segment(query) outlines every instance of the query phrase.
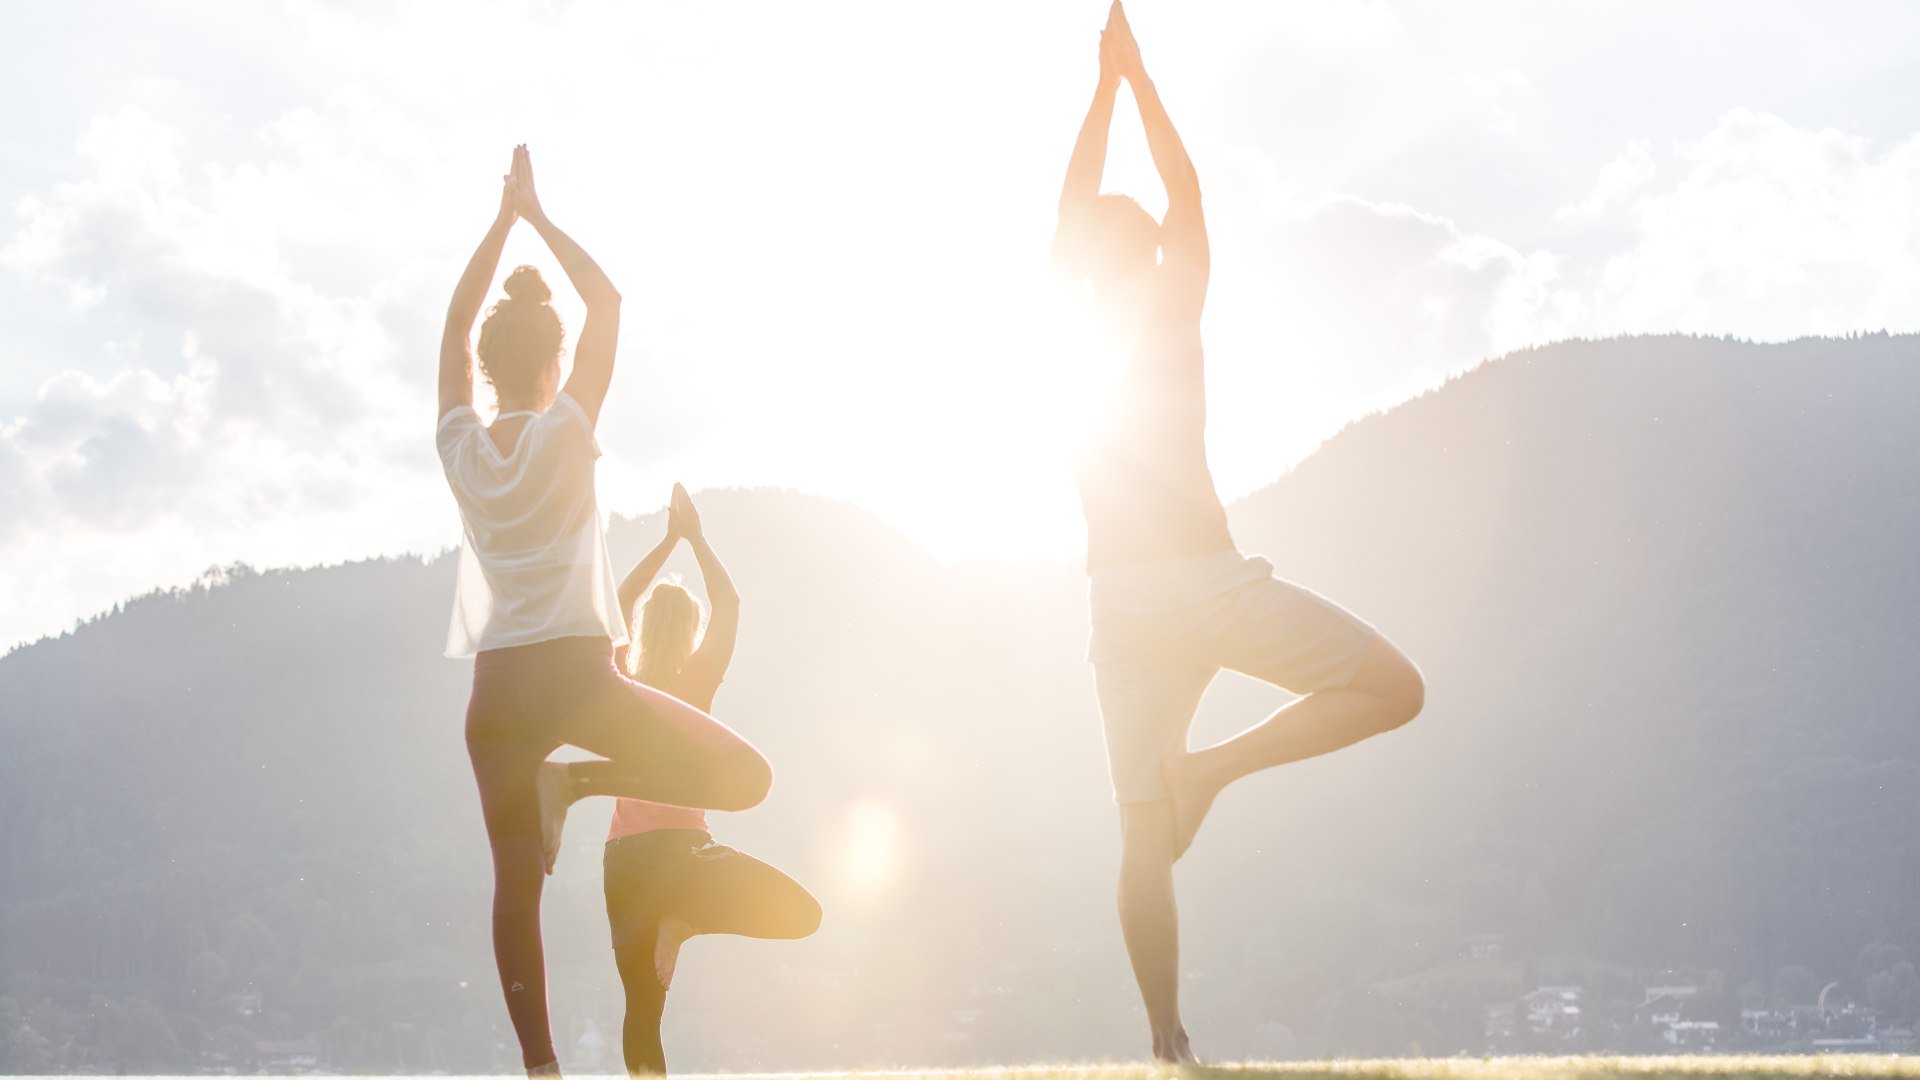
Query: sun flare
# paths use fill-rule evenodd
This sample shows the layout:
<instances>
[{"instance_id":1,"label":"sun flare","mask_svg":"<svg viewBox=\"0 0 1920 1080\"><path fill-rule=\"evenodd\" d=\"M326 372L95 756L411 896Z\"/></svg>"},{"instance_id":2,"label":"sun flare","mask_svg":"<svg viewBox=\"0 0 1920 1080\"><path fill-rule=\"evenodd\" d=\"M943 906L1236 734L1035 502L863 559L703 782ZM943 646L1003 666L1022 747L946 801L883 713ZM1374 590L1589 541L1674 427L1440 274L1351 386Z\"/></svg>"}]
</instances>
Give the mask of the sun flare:
<instances>
[{"instance_id":1,"label":"sun flare","mask_svg":"<svg viewBox=\"0 0 1920 1080\"><path fill-rule=\"evenodd\" d=\"M896 877L901 860L900 845L900 825L897 815L885 804L874 800L855 804L849 811L843 842L843 873L849 886L858 894L873 894L883 889Z\"/></svg>"}]
</instances>

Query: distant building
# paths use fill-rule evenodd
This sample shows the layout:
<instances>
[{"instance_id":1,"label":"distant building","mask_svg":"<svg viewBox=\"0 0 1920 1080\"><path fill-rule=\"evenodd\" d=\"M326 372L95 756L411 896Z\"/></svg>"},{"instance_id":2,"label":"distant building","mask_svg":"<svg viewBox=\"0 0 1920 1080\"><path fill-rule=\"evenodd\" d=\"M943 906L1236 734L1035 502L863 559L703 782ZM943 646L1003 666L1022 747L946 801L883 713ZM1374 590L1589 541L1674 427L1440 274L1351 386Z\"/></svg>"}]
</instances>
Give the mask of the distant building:
<instances>
[{"instance_id":1,"label":"distant building","mask_svg":"<svg viewBox=\"0 0 1920 1080\"><path fill-rule=\"evenodd\" d=\"M1582 1034L1584 1019L1583 1009L1584 989L1576 985L1541 986L1520 1000L1519 1020L1533 1036L1550 1040L1569 1041L1577 1038Z\"/></svg>"},{"instance_id":2,"label":"distant building","mask_svg":"<svg viewBox=\"0 0 1920 1080\"><path fill-rule=\"evenodd\" d=\"M1650 1030L1670 1047L1689 1049L1710 1049L1720 1041L1719 1023L1689 1019L1689 1014L1699 994L1699 987L1695 985L1646 986L1643 1002L1633 1010L1634 1026Z\"/></svg>"},{"instance_id":3,"label":"distant building","mask_svg":"<svg viewBox=\"0 0 1920 1080\"><path fill-rule=\"evenodd\" d=\"M1714 1049L1720 1038L1720 1025L1713 1021L1700 1021L1680 1020L1667 1025L1663 1034L1667 1043L1677 1049L1703 1051Z\"/></svg>"},{"instance_id":4,"label":"distant building","mask_svg":"<svg viewBox=\"0 0 1920 1080\"><path fill-rule=\"evenodd\" d=\"M1646 988L1643 1003L1635 1008L1634 1018L1635 1024L1643 1024L1662 1029L1684 1020L1688 1008L1699 993L1698 986L1651 986Z\"/></svg>"},{"instance_id":5,"label":"distant building","mask_svg":"<svg viewBox=\"0 0 1920 1080\"><path fill-rule=\"evenodd\" d=\"M1767 1009L1746 1009L1740 1013L1740 1024L1742 1032L1756 1040L1767 1041L1784 1040L1791 1037L1795 1026L1791 1013Z\"/></svg>"},{"instance_id":6,"label":"distant building","mask_svg":"<svg viewBox=\"0 0 1920 1080\"><path fill-rule=\"evenodd\" d=\"M320 1072L320 1047L317 1039L310 1037L296 1040L267 1040L257 1041L254 1046L254 1062L256 1070L267 1072Z\"/></svg>"},{"instance_id":7,"label":"distant building","mask_svg":"<svg viewBox=\"0 0 1920 1080\"><path fill-rule=\"evenodd\" d=\"M1499 956L1504 952L1506 935L1498 933L1479 933L1470 935L1464 939L1465 955L1471 959L1489 959Z\"/></svg>"},{"instance_id":8,"label":"distant building","mask_svg":"<svg viewBox=\"0 0 1920 1080\"><path fill-rule=\"evenodd\" d=\"M220 999L220 1007L233 1016L243 1019L249 1019L258 1015L262 1007L261 994L249 992L228 993Z\"/></svg>"}]
</instances>

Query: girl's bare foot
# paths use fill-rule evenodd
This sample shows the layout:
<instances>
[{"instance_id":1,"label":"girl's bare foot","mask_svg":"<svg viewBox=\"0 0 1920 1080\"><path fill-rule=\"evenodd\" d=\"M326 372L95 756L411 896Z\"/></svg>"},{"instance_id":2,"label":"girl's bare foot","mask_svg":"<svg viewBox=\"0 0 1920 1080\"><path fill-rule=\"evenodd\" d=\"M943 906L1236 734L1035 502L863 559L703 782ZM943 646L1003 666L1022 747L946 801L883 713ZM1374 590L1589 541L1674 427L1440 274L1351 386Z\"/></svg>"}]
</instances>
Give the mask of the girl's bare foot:
<instances>
[{"instance_id":1,"label":"girl's bare foot","mask_svg":"<svg viewBox=\"0 0 1920 1080\"><path fill-rule=\"evenodd\" d=\"M677 916L669 915L660 921L656 943L655 960L656 973L663 990L670 987L682 944L695 933L693 926Z\"/></svg>"},{"instance_id":2,"label":"girl's bare foot","mask_svg":"<svg viewBox=\"0 0 1920 1080\"><path fill-rule=\"evenodd\" d=\"M561 848L562 834L568 810L573 800L568 766L564 763L542 762L536 776L536 791L541 830L542 848L546 874L552 874Z\"/></svg>"}]
</instances>

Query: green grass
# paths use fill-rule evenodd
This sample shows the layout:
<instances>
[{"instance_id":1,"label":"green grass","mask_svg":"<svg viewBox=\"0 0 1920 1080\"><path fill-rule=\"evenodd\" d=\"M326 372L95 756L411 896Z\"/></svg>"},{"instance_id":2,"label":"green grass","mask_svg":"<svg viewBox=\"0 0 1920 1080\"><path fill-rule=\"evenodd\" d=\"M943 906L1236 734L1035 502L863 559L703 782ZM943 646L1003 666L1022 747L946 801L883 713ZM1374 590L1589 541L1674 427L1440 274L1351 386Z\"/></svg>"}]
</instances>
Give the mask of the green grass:
<instances>
[{"instance_id":1,"label":"green grass","mask_svg":"<svg viewBox=\"0 0 1920 1080\"><path fill-rule=\"evenodd\" d=\"M798 1074L812 1077L887 1078L941 1080L1264 1080L1597 1080L1620 1077L1654 1080L1669 1078L1714 1078L1718 1080L1765 1080L1812 1077L1920 1077L1920 1058L1891 1055L1825 1055L1797 1056L1685 1055L1648 1057L1515 1057L1371 1060L1240 1064L1182 1069L1137 1065L1038 1066L994 1069Z\"/></svg>"}]
</instances>

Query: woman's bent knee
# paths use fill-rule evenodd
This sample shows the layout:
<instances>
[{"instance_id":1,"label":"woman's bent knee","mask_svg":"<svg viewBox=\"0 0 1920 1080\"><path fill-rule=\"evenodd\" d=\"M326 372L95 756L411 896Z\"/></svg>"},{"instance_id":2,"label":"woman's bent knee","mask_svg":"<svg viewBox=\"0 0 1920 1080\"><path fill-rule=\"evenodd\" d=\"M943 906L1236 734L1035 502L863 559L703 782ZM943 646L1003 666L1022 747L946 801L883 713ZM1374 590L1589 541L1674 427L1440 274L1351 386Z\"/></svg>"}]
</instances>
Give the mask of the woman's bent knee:
<instances>
[{"instance_id":1,"label":"woman's bent knee","mask_svg":"<svg viewBox=\"0 0 1920 1080\"><path fill-rule=\"evenodd\" d=\"M765 757L751 747L741 746L727 753L715 767L712 809L723 811L740 811L750 809L764 801L770 791L773 775L771 766Z\"/></svg>"},{"instance_id":2,"label":"woman's bent knee","mask_svg":"<svg viewBox=\"0 0 1920 1080\"><path fill-rule=\"evenodd\" d=\"M802 896L796 903L791 925L787 928L790 932L789 937L796 939L809 937L819 929L823 919L823 909L817 900L809 893L803 892Z\"/></svg>"}]
</instances>

